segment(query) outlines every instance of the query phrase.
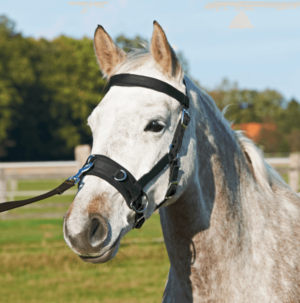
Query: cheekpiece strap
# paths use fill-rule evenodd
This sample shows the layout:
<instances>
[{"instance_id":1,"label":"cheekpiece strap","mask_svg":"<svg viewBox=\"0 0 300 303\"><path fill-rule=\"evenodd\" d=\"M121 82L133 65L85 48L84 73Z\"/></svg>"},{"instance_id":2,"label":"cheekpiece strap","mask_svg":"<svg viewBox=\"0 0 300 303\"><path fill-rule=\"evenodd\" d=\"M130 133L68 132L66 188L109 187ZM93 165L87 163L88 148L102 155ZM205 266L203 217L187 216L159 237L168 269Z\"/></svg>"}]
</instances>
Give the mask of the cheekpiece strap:
<instances>
[{"instance_id":1,"label":"cheekpiece strap","mask_svg":"<svg viewBox=\"0 0 300 303\"><path fill-rule=\"evenodd\" d=\"M161 203L157 205L156 210L160 207L176 193L178 184L177 179L179 170L178 159L178 154L181 148L183 139L184 133L190 121L190 117L187 110L189 107L189 99L186 88L186 94L184 94L172 86L167 83L154 78L139 75L129 74L119 74L111 77L109 83L108 90L113 86L136 87L141 87L151 89L165 94L177 100L183 106L183 110L181 114L181 117L176 128L172 143L167 154L161 158L159 162L147 173L140 178L137 182L142 189L170 163L169 185L164 199ZM145 220L143 214L136 213L136 228L140 228L144 221ZM183 80L184 85L186 85L184 79Z\"/></svg>"}]
</instances>

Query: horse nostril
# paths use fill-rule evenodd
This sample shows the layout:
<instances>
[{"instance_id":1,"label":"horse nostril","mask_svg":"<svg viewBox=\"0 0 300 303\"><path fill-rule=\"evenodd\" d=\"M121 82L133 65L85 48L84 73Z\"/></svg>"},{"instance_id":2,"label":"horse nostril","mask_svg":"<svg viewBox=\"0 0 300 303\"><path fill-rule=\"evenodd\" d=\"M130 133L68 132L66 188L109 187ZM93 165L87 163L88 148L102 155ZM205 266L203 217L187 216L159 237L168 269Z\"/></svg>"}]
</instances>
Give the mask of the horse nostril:
<instances>
[{"instance_id":1,"label":"horse nostril","mask_svg":"<svg viewBox=\"0 0 300 303\"><path fill-rule=\"evenodd\" d=\"M94 247L98 246L99 245L103 242L107 235L108 229L106 221L102 218L97 216L98 217L94 217L91 221L89 233L89 237L90 245Z\"/></svg>"},{"instance_id":2,"label":"horse nostril","mask_svg":"<svg viewBox=\"0 0 300 303\"><path fill-rule=\"evenodd\" d=\"M91 227L91 234L90 238L94 238L93 237L97 231L99 227L100 223L98 219L94 218L93 220L92 218Z\"/></svg>"}]
</instances>

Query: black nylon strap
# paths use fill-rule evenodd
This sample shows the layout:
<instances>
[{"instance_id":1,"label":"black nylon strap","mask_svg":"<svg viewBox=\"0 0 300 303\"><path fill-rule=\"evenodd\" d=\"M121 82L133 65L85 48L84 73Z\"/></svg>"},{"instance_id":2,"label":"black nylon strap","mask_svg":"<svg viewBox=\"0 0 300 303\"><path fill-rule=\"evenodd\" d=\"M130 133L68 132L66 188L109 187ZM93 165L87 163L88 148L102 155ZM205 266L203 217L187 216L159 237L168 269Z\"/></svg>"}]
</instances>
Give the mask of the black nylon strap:
<instances>
[{"instance_id":1,"label":"black nylon strap","mask_svg":"<svg viewBox=\"0 0 300 303\"><path fill-rule=\"evenodd\" d=\"M170 158L169 154L166 154L150 171L141 177L138 181L138 182L143 189L149 181L150 181L166 167L170 162Z\"/></svg>"},{"instance_id":2,"label":"black nylon strap","mask_svg":"<svg viewBox=\"0 0 300 303\"><path fill-rule=\"evenodd\" d=\"M129 74L119 74L111 77L109 81L108 90L113 86L135 86L142 87L150 89L166 94L180 102L180 104L185 106L187 109L189 106L189 100L188 96L184 94L169 84L154 78L139 75Z\"/></svg>"},{"instance_id":3,"label":"black nylon strap","mask_svg":"<svg viewBox=\"0 0 300 303\"><path fill-rule=\"evenodd\" d=\"M29 199L23 200L15 201L0 203L0 213L6 211L13 209L30 204L36 202L40 201L58 194L60 195L67 190L75 185L74 181L66 180L61 185L54 189L44 194Z\"/></svg>"},{"instance_id":4,"label":"black nylon strap","mask_svg":"<svg viewBox=\"0 0 300 303\"><path fill-rule=\"evenodd\" d=\"M131 208L131 203L133 203L136 209L139 209L139 205L136 205L139 201L143 194L143 189L132 174L125 168L118 163L111 159L103 155L94 155L91 161L94 165L92 169L88 171L85 175L93 175L102 178L113 186L121 193L125 200L129 208ZM127 176L125 180L121 181L118 181L114 178L117 177L121 170L125 171Z\"/></svg>"},{"instance_id":5,"label":"black nylon strap","mask_svg":"<svg viewBox=\"0 0 300 303\"><path fill-rule=\"evenodd\" d=\"M181 120L180 120L177 125L175 132L170 150L170 153L175 159L181 148L184 134L186 128L181 124ZM188 114L186 113L185 112L183 121L186 126L189 124L190 120L190 118Z\"/></svg>"}]
</instances>

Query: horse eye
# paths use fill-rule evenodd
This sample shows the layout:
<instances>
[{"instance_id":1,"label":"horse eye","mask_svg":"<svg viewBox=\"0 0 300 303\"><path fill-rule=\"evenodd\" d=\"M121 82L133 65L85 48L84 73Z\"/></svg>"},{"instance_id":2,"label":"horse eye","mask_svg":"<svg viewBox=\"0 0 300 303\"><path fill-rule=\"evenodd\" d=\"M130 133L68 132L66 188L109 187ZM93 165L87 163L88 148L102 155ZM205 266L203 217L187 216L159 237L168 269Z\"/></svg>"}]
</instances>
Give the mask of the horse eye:
<instances>
[{"instance_id":1,"label":"horse eye","mask_svg":"<svg viewBox=\"0 0 300 303\"><path fill-rule=\"evenodd\" d=\"M160 132L163 128L164 126L160 124L156 121L153 121L149 123L145 129L145 131Z\"/></svg>"}]
</instances>

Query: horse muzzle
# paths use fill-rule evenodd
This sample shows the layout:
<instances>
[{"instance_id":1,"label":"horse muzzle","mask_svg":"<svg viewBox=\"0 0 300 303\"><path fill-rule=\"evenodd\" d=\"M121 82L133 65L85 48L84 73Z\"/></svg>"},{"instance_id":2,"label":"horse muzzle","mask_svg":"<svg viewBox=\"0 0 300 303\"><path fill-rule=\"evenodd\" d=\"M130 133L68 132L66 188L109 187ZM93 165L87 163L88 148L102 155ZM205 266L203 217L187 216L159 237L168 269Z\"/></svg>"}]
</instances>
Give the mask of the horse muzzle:
<instances>
[{"instance_id":1,"label":"horse muzzle","mask_svg":"<svg viewBox=\"0 0 300 303\"><path fill-rule=\"evenodd\" d=\"M107 262L109 255L108 251L113 250L113 245L107 251L106 247L109 246L109 235L111 234L108 222L104 217L98 214L90 214L88 220L84 225L82 231L76 234L70 233L70 226L68 226L68 219L69 218L65 217L64 222L64 237L66 242L73 251L81 257L85 261L89 262L90 259L99 259L101 257L102 262L98 263ZM107 260L103 257L106 256Z\"/></svg>"}]
</instances>

